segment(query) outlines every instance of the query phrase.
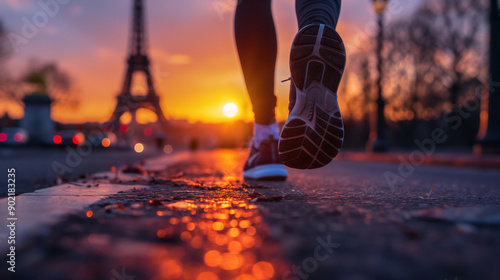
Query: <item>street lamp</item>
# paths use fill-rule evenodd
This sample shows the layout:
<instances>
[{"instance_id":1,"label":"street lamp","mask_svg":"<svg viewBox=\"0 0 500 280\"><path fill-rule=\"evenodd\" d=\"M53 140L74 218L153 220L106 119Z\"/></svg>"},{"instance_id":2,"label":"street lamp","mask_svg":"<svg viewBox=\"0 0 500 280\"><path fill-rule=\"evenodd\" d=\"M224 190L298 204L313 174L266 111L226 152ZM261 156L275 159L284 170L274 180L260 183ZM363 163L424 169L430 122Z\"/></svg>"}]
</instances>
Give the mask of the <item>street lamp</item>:
<instances>
[{"instance_id":1,"label":"street lamp","mask_svg":"<svg viewBox=\"0 0 500 280\"><path fill-rule=\"evenodd\" d=\"M373 0L374 9L377 14L381 14L385 11L387 4L388 0Z\"/></svg>"},{"instance_id":2,"label":"street lamp","mask_svg":"<svg viewBox=\"0 0 500 280\"><path fill-rule=\"evenodd\" d=\"M378 94L376 103L377 105L377 110L376 131L373 131L373 126L371 127L372 133L370 133L370 139L368 145L372 151L377 152L383 152L388 150L388 147L386 137L386 123L384 114L385 102L383 98L382 91L383 66L382 63L383 37L383 14L387 6L388 0L373 0L374 9L377 14L378 25L377 46L376 50L377 60L377 65L378 77L376 82Z\"/></svg>"},{"instance_id":3,"label":"street lamp","mask_svg":"<svg viewBox=\"0 0 500 280\"><path fill-rule=\"evenodd\" d=\"M490 0L490 45L489 68L490 72L489 79L488 117L486 136L480 141L483 153L500 153L500 72L500 52L498 51L500 48L500 0Z\"/></svg>"}]
</instances>

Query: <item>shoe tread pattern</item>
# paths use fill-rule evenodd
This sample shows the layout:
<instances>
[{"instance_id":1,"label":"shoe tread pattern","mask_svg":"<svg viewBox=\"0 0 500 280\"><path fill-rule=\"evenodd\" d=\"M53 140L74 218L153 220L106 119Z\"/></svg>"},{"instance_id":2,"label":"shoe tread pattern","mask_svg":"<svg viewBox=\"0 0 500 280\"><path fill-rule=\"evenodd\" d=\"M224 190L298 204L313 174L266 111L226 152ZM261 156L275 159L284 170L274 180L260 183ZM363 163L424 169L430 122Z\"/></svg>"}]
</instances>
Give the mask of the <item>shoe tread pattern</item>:
<instances>
[{"instance_id":1,"label":"shoe tread pattern","mask_svg":"<svg viewBox=\"0 0 500 280\"><path fill-rule=\"evenodd\" d=\"M302 169L312 169L321 167L329 163L337 154L342 145L344 135L342 118L339 110L328 113L319 106L315 105L313 123L299 117L295 118L293 116L286 122L281 134L279 146L280 157L284 164L290 167ZM313 25L305 28L299 32L294 41L290 57L290 65L293 81L298 90L305 90L315 81L324 85L331 93L336 94L345 65L346 60L345 49L341 39L337 32L328 27L324 27L319 49L319 57L314 51L320 25Z\"/></svg>"}]
</instances>

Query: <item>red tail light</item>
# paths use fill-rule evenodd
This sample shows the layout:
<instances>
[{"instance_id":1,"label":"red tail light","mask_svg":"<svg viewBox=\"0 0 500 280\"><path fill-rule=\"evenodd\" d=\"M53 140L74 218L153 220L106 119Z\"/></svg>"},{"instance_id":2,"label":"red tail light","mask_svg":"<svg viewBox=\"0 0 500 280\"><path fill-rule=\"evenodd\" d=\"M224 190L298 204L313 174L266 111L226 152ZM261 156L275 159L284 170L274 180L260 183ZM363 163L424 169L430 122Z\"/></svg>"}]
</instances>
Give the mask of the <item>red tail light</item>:
<instances>
[{"instance_id":1,"label":"red tail light","mask_svg":"<svg viewBox=\"0 0 500 280\"><path fill-rule=\"evenodd\" d=\"M56 144L60 144L62 141L62 137L59 135L55 135L53 138L53 142Z\"/></svg>"}]
</instances>

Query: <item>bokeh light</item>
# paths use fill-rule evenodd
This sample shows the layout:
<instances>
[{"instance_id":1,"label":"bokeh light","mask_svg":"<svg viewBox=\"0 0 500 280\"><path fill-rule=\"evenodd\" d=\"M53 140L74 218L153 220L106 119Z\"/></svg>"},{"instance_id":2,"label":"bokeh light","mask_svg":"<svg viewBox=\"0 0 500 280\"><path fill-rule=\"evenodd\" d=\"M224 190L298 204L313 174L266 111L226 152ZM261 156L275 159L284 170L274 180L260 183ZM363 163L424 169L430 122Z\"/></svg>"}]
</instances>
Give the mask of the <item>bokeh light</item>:
<instances>
[{"instance_id":1,"label":"bokeh light","mask_svg":"<svg viewBox=\"0 0 500 280\"><path fill-rule=\"evenodd\" d=\"M216 267L220 265L222 261L222 257L219 251L215 250L209 250L204 256L204 261L207 266L212 267Z\"/></svg>"},{"instance_id":2,"label":"bokeh light","mask_svg":"<svg viewBox=\"0 0 500 280\"><path fill-rule=\"evenodd\" d=\"M215 273L207 271L200 273L196 279L197 280L219 280L219 278Z\"/></svg>"},{"instance_id":3,"label":"bokeh light","mask_svg":"<svg viewBox=\"0 0 500 280\"><path fill-rule=\"evenodd\" d=\"M14 141L19 142L21 142L23 140L23 136L22 133L15 133L13 139L14 137Z\"/></svg>"},{"instance_id":4,"label":"bokeh light","mask_svg":"<svg viewBox=\"0 0 500 280\"><path fill-rule=\"evenodd\" d=\"M173 147L170 145L168 144L164 146L163 150L165 154L169 154L173 152Z\"/></svg>"},{"instance_id":5,"label":"bokeh light","mask_svg":"<svg viewBox=\"0 0 500 280\"><path fill-rule=\"evenodd\" d=\"M72 140L73 144L77 145L82 144L85 140L85 135L82 133L80 132L78 133L72 137Z\"/></svg>"},{"instance_id":6,"label":"bokeh light","mask_svg":"<svg viewBox=\"0 0 500 280\"><path fill-rule=\"evenodd\" d=\"M253 265L252 270L253 275L254 275L257 280L266 280L271 279L274 275L274 269L273 265L268 262L262 261Z\"/></svg>"},{"instance_id":7,"label":"bokeh light","mask_svg":"<svg viewBox=\"0 0 500 280\"><path fill-rule=\"evenodd\" d=\"M136 153L142 153L144 150L144 145L141 143L137 143L134 145L134 149Z\"/></svg>"},{"instance_id":8,"label":"bokeh light","mask_svg":"<svg viewBox=\"0 0 500 280\"><path fill-rule=\"evenodd\" d=\"M129 130L129 126L126 124L121 124L119 129L121 133L125 133Z\"/></svg>"},{"instance_id":9,"label":"bokeh light","mask_svg":"<svg viewBox=\"0 0 500 280\"><path fill-rule=\"evenodd\" d=\"M152 128L150 127L145 127L144 130L144 135L147 136L151 136L153 132Z\"/></svg>"},{"instance_id":10,"label":"bokeh light","mask_svg":"<svg viewBox=\"0 0 500 280\"><path fill-rule=\"evenodd\" d=\"M164 220L160 227L154 229L153 234L162 240L161 254L154 254L156 273L152 279L198 279L208 280L212 279L251 280L267 280L274 279L290 266L279 260L281 253L278 246L273 246L272 241L266 238L267 228L260 213L255 204L251 203L247 192L241 192L241 188L221 179L211 180L199 179L203 184L182 177L171 180L175 182L205 188L217 187L225 195L207 196L164 203L164 209L157 209L155 218ZM167 266L174 271L167 273Z\"/></svg>"},{"instance_id":11,"label":"bokeh light","mask_svg":"<svg viewBox=\"0 0 500 280\"><path fill-rule=\"evenodd\" d=\"M181 263L177 260L173 259L169 259L162 263L161 268L161 274L164 280L165 279L177 279L181 277L183 273L183 267Z\"/></svg>"},{"instance_id":12,"label":"bokeh light","mask_svg":"<svg viewBox=\"0 0 500 280\"><path fill-rule=\"evenodd\" d=\"M109 147L111 143L110 139L109 138L106 138L102 139L101 143L103 147Z\"/></svg>"},{"instance_id":13,"label":"bokeh light","mask_svg":"<svg viewBox=\"0 0 500 280\"><path fill-rule=\"evenodd\" d=\"M55 135L53 138L53 142L56 144L60 144L62 141L62 137L59 135Z\"/></svg>"}]
</instances>

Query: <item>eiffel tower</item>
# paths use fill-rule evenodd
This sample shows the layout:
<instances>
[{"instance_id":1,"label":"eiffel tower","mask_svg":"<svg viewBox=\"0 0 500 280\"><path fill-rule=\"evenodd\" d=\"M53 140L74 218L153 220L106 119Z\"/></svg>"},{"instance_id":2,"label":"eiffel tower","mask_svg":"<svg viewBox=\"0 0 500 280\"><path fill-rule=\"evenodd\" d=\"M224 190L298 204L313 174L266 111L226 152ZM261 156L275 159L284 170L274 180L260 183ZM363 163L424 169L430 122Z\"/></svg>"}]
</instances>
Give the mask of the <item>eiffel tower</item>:
<instances>
[{"instance_id":1,"label":"eiffel tower","mask_svg":"<svg viewBox=\"0 0 500 280\"><path fill-rule=\"evenodd\" d=\"M165 129L167 121L160 106L159 97L155 90L152 76L150 70L150 61L147 54L146 45L146 36L144 20L144 9L143 0L133 0L133 13L132 34L129 49L130 54L127 61L127 69L121 92L117 97L117 105L108 123L113 130L117 130L120 125L120 118L124 113L129 112L132 117L132 124L136 119L136 113L138 109L143 108L153 111L157 116L162 128ZM142 72L145 76L147 87L147 93L142 96L132 94L132 77L138 72Z\"/></svg>"}]
</instances>

